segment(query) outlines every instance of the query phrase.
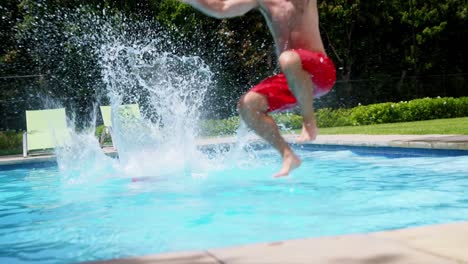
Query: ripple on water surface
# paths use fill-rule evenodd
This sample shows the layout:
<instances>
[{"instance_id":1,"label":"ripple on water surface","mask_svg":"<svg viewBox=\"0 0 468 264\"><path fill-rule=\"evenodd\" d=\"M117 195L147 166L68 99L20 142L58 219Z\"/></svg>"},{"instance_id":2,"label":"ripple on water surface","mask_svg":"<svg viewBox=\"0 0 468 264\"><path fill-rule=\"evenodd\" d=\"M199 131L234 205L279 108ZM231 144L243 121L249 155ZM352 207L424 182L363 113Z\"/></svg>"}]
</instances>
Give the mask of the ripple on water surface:
<instances>
[{"instance_id":1,"label":"ripple on water surface","mask_svg":"<svg viewBox=\"0 0 468 264\"><path fill-rule=\"evenodd\" d=\"M132 171L116 166L108 166L103 178L103 168L86 167L74 172L73 178L54 166L41 166L36 169L18 167L0 171L0 259L14 263L30 262L43 263L83 261L180 250L191 250L294 238L367 232L430 224L467 220L468 210L468 156L391 158L380 156L358 155L350 151L312 151L297 149L303 160L303 165L289 177L275 180L270 176L278 169L280 160L272 149L262 149L246 155L247 160L237 163L226 157L227 153L222 157L212 156L203 160L209 165L193 168L178 168L168 172L147 166L144 179L133 183ZM86 180L77 181L81 172L86 172Z\"/></svg>"}]
</instances>

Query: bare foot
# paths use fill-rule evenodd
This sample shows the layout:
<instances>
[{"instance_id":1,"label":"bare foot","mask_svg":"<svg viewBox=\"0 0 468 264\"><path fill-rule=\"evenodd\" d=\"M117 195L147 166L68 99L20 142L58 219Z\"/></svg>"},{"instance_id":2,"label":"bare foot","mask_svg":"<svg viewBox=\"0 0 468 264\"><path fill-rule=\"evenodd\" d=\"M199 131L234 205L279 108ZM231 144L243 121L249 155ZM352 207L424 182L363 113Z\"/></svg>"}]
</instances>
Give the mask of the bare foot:
<instances>
[{"instance_id":1,"label":"bare foot","mask_svg":"<svg viewBox=\"0 0 468 264\"><path fill-rule=\"evenodd\" d=\"M289 154L288 154L283 157L283 162L281 170L276 174L272 177L276 177L275 178L288 176L290 172L291 171L295 169L301 165L301 160L293 153Z\"/></svg>"},{"instance_id":2,"label":"bare foot","mask_svg":"<svg viewBox=\"0 0 468 264\"><path fill-rule=\"evenodd\" d=\"M301 134L298 139L297 142L299 143L303 143L315 140L317 136L318 132L318 129L315 123L315 122L311 123L304 123L303 126Z\"/></svg>"}]
</instances>

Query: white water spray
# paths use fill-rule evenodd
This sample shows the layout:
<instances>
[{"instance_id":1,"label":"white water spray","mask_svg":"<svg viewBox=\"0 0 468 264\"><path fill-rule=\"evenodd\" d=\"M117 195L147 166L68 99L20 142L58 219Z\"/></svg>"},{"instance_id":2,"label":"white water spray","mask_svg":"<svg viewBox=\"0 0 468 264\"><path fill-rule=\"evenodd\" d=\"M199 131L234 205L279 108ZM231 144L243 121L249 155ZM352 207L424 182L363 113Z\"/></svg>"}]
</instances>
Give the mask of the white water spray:
<instances>
[{"instance_id":1,"label":"white water spray","mask_svg":"<svg viewBox=\"0 0 468 264\"><path fill-rule=\"evenodd\" d=\"M87 64L91 61L96 61L100 70L100 80L86 82L106 85L104 90L96 90L96 105L102 105L100 97L110 101L112 111L112 140L118 151L119 160L105 156L100 148L94 135L94 127L78 133L73 129L70 142L67 146L56 151L59 166L66 182L78 182L110 177L125 177L136 178L161 177L177 175L202 175L211 169L235 165L233 160L237 160L241 155L243 160L251 156L244 156L241 152L245 144L241 144L228 155L224 150L214 151L215 155L204 153L197 149L195 142L198 132L198 126L204 106L205 98L214 85L213 74L200 57L176 55L179 47L175 46L170 36L148 22L140 21L133 22L121 15L94 14L83 6L83 10L60 10L43 20L33 34L57 36L53 45L47 38L38 51L45 59L55 61L60 58L56 54L69 54L70 50L79 50ZM142 115L138 118L123 118L118 114L120 106L127 104L137 104ZM55 23L57 17L60 18L60 27L73 30L64 33ZM72 67L65 60L56 62L65 67ZM99 107L94 107L96 111L91 120L95 120ZM64 80L69 76L63 75Z\"/></svg>"},{"instance_id":2,"label":"white water spray","mask_svg":"<svg viewBox=\"0 0 468 264\"><path fill-rule=\"evenodd\" d=\"M102 74L108 89L108 95L111 101L113 117L113 141L118 147L120 161L126 169L137 175L147 177L157 174L171 174L182 169L184 173L199 169L199 165L205 163L200 161L205 159L204 155L196 149L195 140L199 120L204 98L209 88L212 84L212 74L207 65L198 57L180 57L167 52L159 52L157 42L140 43L110 43L102 46L100 50L101 57ZM120 105L126 102L138 103L142 114L141 120L131 122L129 126L128 120L122 120L117 113Z\"/></svg>"},{"instance_id":3,"label":"white water spray","mask_svg":"<svg viewBox=\"0 0 468 264\"><path fill-rule=\"evenodd\" d=\"M112 112L112 141L118 152L119 160L101 158L100 150L94 142L83 142L84 138L91 139L92 135L85 137L77 135L72 136L72 142L65 150L57 151L59 166L68 174L75 169L77 163L84 164L92 171L101 167L112 168L113 174L119 176L137 178L162 177L173 175L200 175L209 167L214 167L207 156L198 150L195 143L204 100L209 88L213 86L213 75L208 66L198 56L178 56L164 48L165 34L134 34L128 29L132 29L131 22L124 20L124 25L113 23L121 19L102 19L91 17L83 20L101 25L72 39L81 46L84 41L93 45L101 70L102 81L106 86L105 96L110 100ZM141 113L141 118L125 118L118 114L120 106L127 104L137 104ZM99 164L107 163L106 166L91 164L88 159L99 158ZM73 152L88 153L83 156Z\"/></svg>"}]
</instances>

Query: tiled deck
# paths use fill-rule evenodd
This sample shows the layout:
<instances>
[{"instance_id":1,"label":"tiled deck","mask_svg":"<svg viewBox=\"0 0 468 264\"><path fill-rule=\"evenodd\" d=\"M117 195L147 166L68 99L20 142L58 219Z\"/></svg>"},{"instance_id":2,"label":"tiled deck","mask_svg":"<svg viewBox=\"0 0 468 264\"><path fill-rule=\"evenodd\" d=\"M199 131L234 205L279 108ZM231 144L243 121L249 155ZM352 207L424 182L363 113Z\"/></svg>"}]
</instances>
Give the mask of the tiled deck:
<instances>
[{"instance_id":1,"label":"tiled deck","mask_svg":"<svg viewBox=\"0 0 468 264\"><path fill-rule=\"evenodd\" d=\"M463 150L468 150L468 136L462 135L319 135L315 141L307 144L320 144L343 145L357 146L380 147L384 146L389 147L424 148L427 149L440 149ZM200 144L209 144L230 143L234 141L234 137L221 137L217 138L200 139ZM289 142L294 143L298 136L296 135L284 135ZM258 140L257 136L252 136L250 140Z\"/></svg>"},{"instance_id":2,"label":"tiled deck","mask_svg":"<svg viewBox=\"0 0 468 264\"><path fill-rule=\"evenodd\" d=\"M99 262L93 262L97 264L147 264L151 263L159 264L284 264L306 263L315 264L388 264L398 263L407 264L443 264L468 263L468 222L414 228L366 234L293 240L282 241L270 243L255 244L229 248L213 249L202 251L163 254Z\"/></svg>"},{"instance_id":3,"label":"tiled deck","mask_svg":"<svg viewBox=\"0 0 468 264\"><path fill-rule=\"evenodd\" d=\"M413 264L424 264L463 263L468 264L468 222L414 228L383 232L335 237L311 238L241 246L230 248L212 249L201 251L164 254L100 262L98 263L163 264L232 264L237 263L247 264L251 263L268 264L322 263L327 264L390 264L394 263ZM393 147L458 150L468 150L468 136L446 135L340 135L320 135L313 144L323 144L380 147ZM53 155L23 158L19 156L0 157L0 165L13 164L20 164L54 160ZM200 139L198 145L229 144L234 142L235 138L231 137ZM288 142L294 142L297 136L293 135L286 135ZM112 148L103 149L109 155L116 155ZM253 142L259 138L252 137Z\"/></svg>"},{"instance_id":4,"label":"tiled deck","mask_svg":"<svg viewBox=\"0 0 468 264\"><path fill-rule=\"evenodd\" d=\"M55 160L55 156L50 153L46 153L48 154L43 154L41 155L37 154L29 156L25 158L21 155L1 156L0 157L0 166L5 165L14 165L27 164L39 162L48 162L53 161ZM105 147L107 148L103 148L103 151L106 155L113 156L117 155L116 151L111 147Z\"/></svg>"}]
</instances>

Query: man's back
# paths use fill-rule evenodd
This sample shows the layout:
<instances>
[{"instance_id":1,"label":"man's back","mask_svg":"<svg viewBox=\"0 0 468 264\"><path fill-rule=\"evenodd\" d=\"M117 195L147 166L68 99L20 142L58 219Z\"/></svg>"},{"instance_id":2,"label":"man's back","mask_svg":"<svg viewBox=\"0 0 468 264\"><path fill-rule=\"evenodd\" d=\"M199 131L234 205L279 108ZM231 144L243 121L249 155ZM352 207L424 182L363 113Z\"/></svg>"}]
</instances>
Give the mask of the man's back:
<instances>
[{"instance_id":1,"label":"man's back","mask_svg":"<svg viewBox=\"0 0 468 264\"><path fill-rule=\"evenodd\" d=\"M303 49L325 53L319 30L319 21L316 0L258 0L260 6L260 10L266 19L276 44L278 54L286 50L293 49Z\"/></svg>"},{"instance_id":2,"label":"man's back","mask_svg":"<svg viewBox=\"0 0 468 264\"><path fill-rule=\"evenodd\" d=\"M275 121L268 113L285 110L300 106L303 119L303 129L297 142L305 142L314 140L318 134L313 105L314 96L318 97L327 93L331 90L336 79L336 70L332 61L325 53L319 30L319 23L317 7L317 0L182 0L190 4L199 10L211 16L218 18L229 18L243 15L253 9L259 9L265 18L275 41L278 57L278 63L281 68L282 73L269 77L251 89L240 98L238 106L239 112L242 118L249 127L279 151L282 158L282 167L275 177L287 176L294 169L300 166L301 161L281 135Z\"/></svg>"}]
</instances>

